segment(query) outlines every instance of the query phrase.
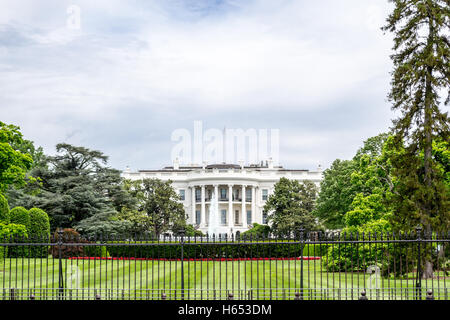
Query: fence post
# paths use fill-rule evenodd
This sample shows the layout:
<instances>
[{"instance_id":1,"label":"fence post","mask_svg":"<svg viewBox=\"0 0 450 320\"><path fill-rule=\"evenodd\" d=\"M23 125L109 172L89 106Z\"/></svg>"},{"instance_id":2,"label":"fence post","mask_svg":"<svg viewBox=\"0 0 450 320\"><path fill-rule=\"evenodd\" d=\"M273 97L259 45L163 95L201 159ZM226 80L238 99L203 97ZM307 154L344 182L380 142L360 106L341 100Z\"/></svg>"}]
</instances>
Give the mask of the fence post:
<instances>
[{"instance_id":1,"label":"fence post","mask_svg":"<svg viewBox=\"0 0 450 320\"><path fill-rule=\"evenodd\" d=\"M59 269L59 299L63 299L64 295L64 280L62 266L62 254L63 234L63 229L59 228L58 231L58 239L57 243L58 247L58 251Z\"/></svg>"},{"instance_id":2,"label":"fence post","mask_svg":"<svg viewBox=\"0 0 450 320\"><path fill-rule=\"evenodd\" d=\"M302 227L301 226L299 230L300 244L300 254L301 252L300 260L301 264L300 269L300 292L298 301L299 300L303 300L303 285L304 287L303 280L303 257L304 239L304 228Z\"/></svg>"},{"instance_id":3,"label":"fence post","mask_svg":"<svg viewBox=\"0 0 450 320\"><path fill-rule=\"evenodd\" d=\"M10 300L15 300L15 288L11 288L10 291Z\"/></svg>"},{"instance_id":4,"label":"fence post","mask_svg":"<svg viewBox=\"0 0 450 320\"><path fill-rule=\"evenodd\" d=\"M183 264L184 260L184 246L185 238L184 240L185 232L184 230L181 230L180 233L181 255L181 300L184 300L184 268Z\"/></svg>"},{"instance_id":5,"label":"fence post","mask_svg":"<svg viewBox=\"0 0 450 320\"><path fill-rule=\"evenodd\" d=\"M421 232L422 228L419 224L416 228L416 232L418 248L417 263L416 282L416 300L419 300L421 297L421 273L422 275L421 268L421 240L422 242L421 236Z\"/></svg>"}]
</instances>

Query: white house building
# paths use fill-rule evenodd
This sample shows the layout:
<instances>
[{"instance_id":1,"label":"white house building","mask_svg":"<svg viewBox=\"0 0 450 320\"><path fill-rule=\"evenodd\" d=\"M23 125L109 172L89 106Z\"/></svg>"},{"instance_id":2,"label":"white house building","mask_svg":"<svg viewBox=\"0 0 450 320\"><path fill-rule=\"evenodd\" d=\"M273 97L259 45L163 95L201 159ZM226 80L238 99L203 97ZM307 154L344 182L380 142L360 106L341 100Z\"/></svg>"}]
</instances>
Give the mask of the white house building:
<instances>
[{"instance_id":1,"label":"white house building","mask_svg":"<svg viewBox=\"0 0 450 320\"><path fill-rule=\"evenodd\" d=\"M122 174L124 178L135 180L150 178L157 178L163 180L171 180L174 188L179 194L188 218L187 222L195 226L204 233L211 231L209 223L212 219L220 225L221 233L234 233L247 231L253 223L266 224L267 214L262 210L269 195L273 193L274 185L283 177L303 181L308 180L314 182L318 187L323 177L320 165L316 171L286 169L280 166L274 166L271 160L257 165L215 164L198 166L194 165L188 166L180 166L176 160L173 165L159 170L139 170L133 173L128 167ZM216 217L209 216L216 213ZM219 195L216 199L214 195Z\"/></svg>"}]
</instances>

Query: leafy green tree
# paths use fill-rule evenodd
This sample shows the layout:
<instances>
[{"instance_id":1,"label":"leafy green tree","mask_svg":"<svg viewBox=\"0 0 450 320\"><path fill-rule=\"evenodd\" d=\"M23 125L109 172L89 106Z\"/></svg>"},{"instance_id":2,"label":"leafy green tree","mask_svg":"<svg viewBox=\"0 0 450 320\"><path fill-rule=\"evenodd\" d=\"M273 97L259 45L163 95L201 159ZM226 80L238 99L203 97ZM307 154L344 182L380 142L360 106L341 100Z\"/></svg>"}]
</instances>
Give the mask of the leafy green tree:
<instances>
[{"instance_id":1,"label":"leafy green tree","mask_svg":"<svg viewBox=\"0 0 450 320\"><path fill-rule=\"evenodd\" d=\"M275 184L274 193L270 195L264 207L264 211L269 212L268 221L274 234L281 236L289 236L295 233L301 227L308 231L317 230L319 227L314 216L312 215L318 190L314 183L307 181L301 183L296 180L291 180L286 178L282 178Z\"/></svg>"},{"instance_id":2,"label":"leafy green tree","mask_svg":"<svg viewBox=\"0 0 450 320\"><path fill-rule=\"evenodd\" d=\"M8 203L8 202L5 197L1 194L0 195L0 222L7 224L10 222L10 209Z\"/></svg>"},{"instance_id":3,"label":"leafy green tree","mask_svg":"<svg viewBox=\"0 0 450 320\"><path fill-rule=\"evenodd\" d=\"M345 214L344 218L346 226L362 226L369 222L383 218L385 218L390 215L388 208L386 208L385 202L382 195L376 193L366 196L359 192L354 199L351 206L353 210L351 210Z\"/></svg>"},{"instance_id":4,"label":"leafy green tree","mask_svg":"<svg viewBox=\"0 0 450 320\"><path fill-rule=\"evenodd\" d=\"M20 131L19 127L12 125L8 125L0 121L0 192L4 193L11 184L18 187L23 187L26 183L26 178L25 180L26 172L31 168L33 161L31 154L21 152L19 146L23 145L25 141Z\"/></svg>"},{"instance_id":5,"label":"leafy green tree","mask_svg":"<svg viewBox=\"0 0 450 320\"><path fill-rule=\"evenodd\" d=\"M442 184L437 167L436 160L433 156L433 142L437 140L448 141L449 137L449 118L447 113L440 110L442 92L448 94L444 104L450 103L450 42L448 36L450 32L450 8L448 0L394 0L394 9L387 19L387 23L382 30L394 33L394 53L391 57L394 64L389 99L393 103L392 110L401 111L401 116L393 121L394 142L398 150L404 148L401 159L397 156L392 163L396 169L396 177L404 183L403 195L402 203L415 208L414 213L403 215L403 219L419 220L429 234L437 221L442 220L441 214L448 201L448 194ZM407 190L413 184L414 195Z\"/></svg>"},{"instance_id":6,"label":"leafy green tree","mask_svg":"<svg viewBox=\"0 0 450 320\"><path fill-rule=\"evenodd\" d=\"M158 179L144 179L130 182L126 184L129 192L137 200L137 204L134 210L125 209L122 213L121 218L132 222L134 226L134 230L141 232L151 232L157 237L163 233L169 231L178 232L181 228L185 228L187 216L185 213L183 205L179 201L179 196L173 188L170 180L166 181L162 181Z\"/></svg>"},{"instance_id":7,"label":"leafy green tree","mask_svg":"<svg viewBox=\"0 0 450 320\"><path fill-rule=\"evenodd\" d=\"M321 219L326 227L333 229L337 229L345 227L346 223L344 219L345 214L353 209L352 204L357 194L362 194L367 197L373 193L384 194L391 183L389 176L389 164L385 158L381 158L383 146L389 134L383 133L367 139L356 153L352 160L335 160L329 169L324 171L324 179L322 180L314 215Z\"/></svg>"},{"instance_id":8,"label":"leafy green tree","mask_svg":"<svg viewBox=\"0 0 450 320\"><path fill-rule=\"evenodd\" d=\"M356 163L352 160L341 160L337 159L332 164L330 168L325 170L323 174L324 178L321 182L320 189L315 210L314 211L314 215L321 219L326 227L332 229L342 228L344 226L344 222L343 218L346 212L350 210L350 207L354 197L357 192L351 183L351 175L356 169Z\"/></svg>"}]
</instances>

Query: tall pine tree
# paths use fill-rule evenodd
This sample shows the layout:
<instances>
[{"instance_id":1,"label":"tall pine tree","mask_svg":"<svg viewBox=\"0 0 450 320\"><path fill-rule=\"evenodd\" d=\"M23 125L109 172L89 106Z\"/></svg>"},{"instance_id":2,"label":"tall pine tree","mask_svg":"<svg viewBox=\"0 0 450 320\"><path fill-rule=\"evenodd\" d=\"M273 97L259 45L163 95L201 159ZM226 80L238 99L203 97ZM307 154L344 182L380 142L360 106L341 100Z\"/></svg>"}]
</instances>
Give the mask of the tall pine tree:
<instances>
[{"instance_id":1,"label":"tall pine tree","mask_svg":"<svg viewBox=\"0 0 450 320\"><path fill-rule=\"evenodd\" d=\"M397 227L405 229L417 222L425 228L425 232L430 234L432 229L449 227L448 200L449 190L445 187L436 159L433 155L433 142L438 140L449 141L449 118L447 113L440 110L442 106L442 95L446 95L445 106L450 102L450 39L450 0L390 0L394 5L394 9L387 19L387 23L382 30L394 33L394 53L391 57L394 65L389 98L393 105L393 110L401 112L401 116L393 121L396 149L401 150L404 144L404 153L392 160L393 172L400 182L399 195L396 200L398 208L395 212L398 221L402 221L402 225ZM432 264L428 259L423 277L432 276Z\"/></svg>"}]
</instances>

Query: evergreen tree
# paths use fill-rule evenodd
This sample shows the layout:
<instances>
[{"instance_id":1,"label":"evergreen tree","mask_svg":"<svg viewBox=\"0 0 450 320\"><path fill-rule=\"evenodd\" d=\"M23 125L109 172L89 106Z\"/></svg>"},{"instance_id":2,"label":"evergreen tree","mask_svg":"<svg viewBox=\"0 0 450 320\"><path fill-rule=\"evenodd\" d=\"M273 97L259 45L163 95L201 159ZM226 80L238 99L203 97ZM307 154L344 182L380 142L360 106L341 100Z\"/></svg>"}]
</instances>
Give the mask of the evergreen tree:
<instances>
[{"instance_id":1,"label":"evergreen tree","mask_svg":"<svg viewBox=\"0 0 450 320\"><path fill-rule=\"evenodd\" d=\"M445 102L446 106L450 101L450 41L448 37L450 30L450 8L448 0L391 0L395 6L383 29L394 34L394 53L391 57L394 64L389 98L393 105L393 110L401 111L401 116L393 122L393 131L395 135L395 149L402 152L402 157L394 154L392 163L395 177L400 181L397 188L399 194L398 201L397 220L403 228L411 226L411 222L417 221L424 226L426 234L430 234L433 228L448 227L448 200L449 192L440 176L436 160L433 156L433 143L438 139L448 142L449 137L449 116L440 110L442 93L447 95ZM431 277L433 268L430 259L426 264L424 277Z\"/></svg>"},{"instance_id":2,"label":"evergreen tree","mask_svg":"<svg viewBox=\"0 0 450 320\"><path fill-rule=\"evenodd\" d=\"M124 191L119 171L106 166L108 157L99 151L98 151L63 143L56 146L57 155L45 157L40 164L32 169L29 174L38 179L39 183L30 184L23 190L8 194L14 206L22 206L26 208L36 207L45 210L50 217L51 231L59 227L66 228L73 228L86 219L91 218L96 223L91 226L91 233L94 227L110 229L118 224L109 225L121 208L132 202L131 196Z\"/></svg>"},{"instance_id":3,"label":"evergreen tree","mask_svg":"<svg viewBox=\"0 0 450 320\"><path fill-rule=\"evenodd\" d=\"M449 115L440 110L441 99L440 95L444 90L447 95L446 104L450 103L450 43L448 36L450 29L450 8L448 0L394 0L395 8L388 18L387 23L383 30L394 33L394 53L392 57L394 67L389 98L393 103L393 109L403 112L401 116L393 122L396 146L402 146L403 140L406 145L404 155L405 161L401 164L405 170L418 175L423 169L423 178L417 180L422 188L421 196L415 200L420 204L418 213L421 217L421 222L427 231L431 232L431 224L429 218L445 200L445 195L437 191L441 188L436 169L436 164L432 154L433 143L437 138L448 142L449 134ZM416 162L420 153L423 153L423 166Z\"/></svg>"}]
</instances>

